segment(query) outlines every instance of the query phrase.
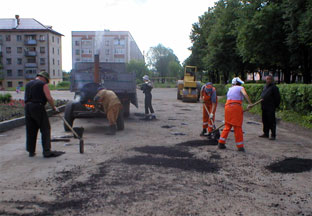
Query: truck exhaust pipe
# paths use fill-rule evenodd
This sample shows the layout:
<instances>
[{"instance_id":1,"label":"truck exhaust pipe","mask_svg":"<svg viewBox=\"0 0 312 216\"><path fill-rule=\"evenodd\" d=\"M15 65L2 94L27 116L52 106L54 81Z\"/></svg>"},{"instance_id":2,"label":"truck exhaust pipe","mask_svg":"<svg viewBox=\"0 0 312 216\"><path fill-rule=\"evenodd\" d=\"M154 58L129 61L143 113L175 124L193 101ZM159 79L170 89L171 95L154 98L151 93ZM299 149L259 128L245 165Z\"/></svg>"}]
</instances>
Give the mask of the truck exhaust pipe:
<instances>
[{"instance_id":1,"label":"truck exhaust pipe","mask_svg":"<svg viewBox=\"0 0 312 216\"><path fill-rule=\"evenodd\" d=\"M100 81L99 66L99 54L95 54L94 57L94 83L98 83L99 85Z\"/></svg>"}]
</instances>

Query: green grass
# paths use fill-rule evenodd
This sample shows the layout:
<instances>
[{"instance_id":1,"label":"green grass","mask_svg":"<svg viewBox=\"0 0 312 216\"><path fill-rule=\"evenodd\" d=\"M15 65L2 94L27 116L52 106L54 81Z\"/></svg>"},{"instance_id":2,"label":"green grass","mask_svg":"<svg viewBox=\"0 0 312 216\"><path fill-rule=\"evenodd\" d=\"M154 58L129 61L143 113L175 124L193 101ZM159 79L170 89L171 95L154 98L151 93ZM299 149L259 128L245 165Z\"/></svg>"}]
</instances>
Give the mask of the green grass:
<instances>
[{"instance_id":1,"label":"green grass","mask_svg":"<svg viewBox=\"0 0 312 216\"><path fill-rule=\"evenodd\" d=\"M155 89L156 88L176 88L176 83L153 83Z\"/></svg>"},{"instance_id":2,"label":"green grass","mask_svg":"<svg viewBox=\"0 0 312 216\"><path fill-rule=\"evenodd\" d=\"M276 117L281 119L284 121L289 122L302 126L302 127L312 129L312 113L308 115L303 115L293 111L285 110L280 110L276 112ZM248 111L251 113L261 116L262 111L261 110L261 105L259 104ZM219 103L225 104L226 100L226 97L220 97L218 100ZM243 104L243 109L247 109L247 105L248 105L245 101Z\"/></svg>"}]
</instances>

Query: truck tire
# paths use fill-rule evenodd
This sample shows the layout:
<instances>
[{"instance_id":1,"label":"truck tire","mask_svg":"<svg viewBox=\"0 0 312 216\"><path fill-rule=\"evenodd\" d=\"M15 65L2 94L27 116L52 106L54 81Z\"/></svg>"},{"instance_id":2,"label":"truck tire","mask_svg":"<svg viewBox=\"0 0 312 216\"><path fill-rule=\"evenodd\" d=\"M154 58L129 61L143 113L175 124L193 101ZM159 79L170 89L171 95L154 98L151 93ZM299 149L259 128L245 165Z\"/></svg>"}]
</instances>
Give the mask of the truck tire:
<instances>
[{"instance_id":1,"label":"truck tire","mask_svg":"<svg viewBox=\"0 0 312 216\"><path fill-rule=\"evenodd\" d=\"M118 115L117 122L117 130L122 131L120 130L124 130L124 116L123 109L121 109Z\"/></svg>"},{"instance_id":2,"label":"truck tire","mask_svg":"<svg viewBox=\"0 0 312 216\"><path fill-rule=\"evenodd\" d=\"M122 103L123 107L123 116L126 118L128 118L130 114L130 101L126 101Z\"/></svg>"},{"instance_id":3,"label":"truck tire","mask_svg":"<svg viewBox=\"0 0 312 216\"><path fill-rule=\"evenodd\" d=\"M68 102L65 108L64 116L65 120L69 123L70 126L73 126L74 119L73 112L73 102L69 102L69 104ZM70 129L64 122L64 130L66 131L70 131Z\"/></svg>"}]
</instances>

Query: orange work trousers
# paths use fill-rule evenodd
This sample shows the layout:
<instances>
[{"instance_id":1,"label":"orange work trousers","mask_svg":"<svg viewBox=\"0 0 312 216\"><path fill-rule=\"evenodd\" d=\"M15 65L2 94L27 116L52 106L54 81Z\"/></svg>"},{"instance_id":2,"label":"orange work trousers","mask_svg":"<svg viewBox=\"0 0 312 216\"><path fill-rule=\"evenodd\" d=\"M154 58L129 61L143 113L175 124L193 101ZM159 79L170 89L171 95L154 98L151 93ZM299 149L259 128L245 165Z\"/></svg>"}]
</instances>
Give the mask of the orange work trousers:
<instances>
[{"instance_id":1,"label":"orange work trousers","mask_svg":"<svg viewBox=\"0 0 312 216\"><path fill-rule=\"evenodd\" d=\"M213 124L210 118L209 119L209 114L207 112L205 108L205 104L210 114L212 112L214 114L213 119L213 123L215 120L215 115L216 109L214 110L212 110L212 104L210 103L205 103L203 106L203 129L208 129L208 132L212 132L213 130Z\"/></svg>"},{"instance_id":2,"label":"orange work trousers","mask_svg":"<svg viewBox=\"0 0 312 216\"><path fill-rule=\"evenodd\" d=\"M122 107L120 104L117 104L109 108L109 110L108 110L106 115L110 125L116 125L116 124L118 117L119 113Z\"/></svg>"},{"instance_id":3,"label":"orange work trousers","mask_svg":"<svg viewBox=\"0 0 312 216\"><path fill-rule=\"evenodd\" d=\"M244 147L243 138L242 124L243 120L243 112L241 104L241 101L236 101L228 100L225 106L225 127L219 139L219 143L225 144L229 133L232 127L234 127L234 132L235 140L237 148L239 148Z\"/></svg>"}]
</instances>

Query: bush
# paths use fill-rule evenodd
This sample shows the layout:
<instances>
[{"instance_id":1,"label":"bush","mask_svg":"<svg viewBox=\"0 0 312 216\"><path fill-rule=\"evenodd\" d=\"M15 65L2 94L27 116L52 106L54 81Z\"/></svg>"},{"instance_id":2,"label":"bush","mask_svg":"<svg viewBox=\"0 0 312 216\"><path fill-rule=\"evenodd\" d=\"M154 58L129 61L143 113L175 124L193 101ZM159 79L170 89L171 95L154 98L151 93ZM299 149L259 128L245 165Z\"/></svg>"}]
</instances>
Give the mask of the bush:
<instances>
[{"instance_id":1,"label":"bush","mask_svg":"<svg viewBox=\"0 0 312 216\"><path fill-rule=\"evenodd\" d=\"M0 94L0 103L9 103L10 102L12 98L11 94L7 93L8 94Z\"/></svg>"},{"instance_id":2,"label":"bush","mask_svg":"<svg viewBox=\"0 0 312 216\"><path fill-rule=\"evenodd\" d=\"M212 85L216 88L217 94L218 96L222 96L226 95L227 89L225 85L223 84L214 84Z\"/></svg>"},{"instance_id":3,"label":"bush","mask_svg":"<svg viewBox=\"0 0 312 216\"><path fill-rule=\"evenodd\" d=\"M66 89L64 88L69 89L70 85L70 82L68 81L63 81L57 84L57 88L61 88Z\"/></svg>"}]
</instances>

